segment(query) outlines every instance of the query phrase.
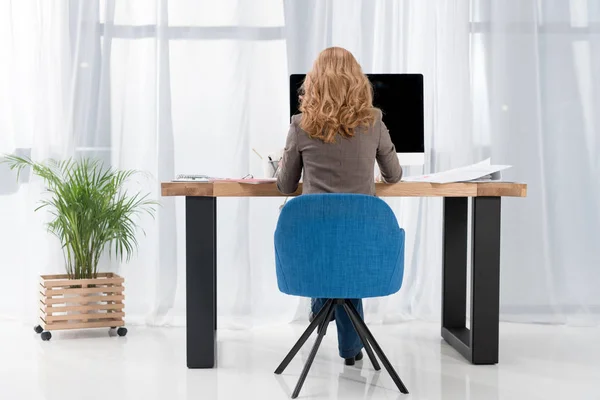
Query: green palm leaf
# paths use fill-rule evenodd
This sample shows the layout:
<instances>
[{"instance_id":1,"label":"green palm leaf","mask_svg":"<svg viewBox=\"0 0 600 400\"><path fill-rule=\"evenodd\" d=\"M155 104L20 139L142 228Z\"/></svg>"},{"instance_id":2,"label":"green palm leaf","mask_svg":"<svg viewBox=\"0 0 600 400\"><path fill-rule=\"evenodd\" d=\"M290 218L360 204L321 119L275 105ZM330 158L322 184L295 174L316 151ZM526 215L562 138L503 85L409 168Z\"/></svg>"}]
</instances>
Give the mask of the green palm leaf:
<instances>
[{"instance_id":1,"label":"green palm leaf","mask_svg":"<svg viewBox=\"0 0 600 400\"><path fill-rule=\"evenodd\" d=\"M35 162L28 158L11 155L0 161L6 163L19 174L27 167L31 167L32 172L45 180L48 197L41 200L35 211L46 209L52 218L47 225L48 231L60 240L64 256L66 272L73 279L97 278L99 260L104 251L108 250L110 255L121 261L129 261L138 246L136 220L142 212L154 216L155 208L158 203L139 193L130 195L125 188L126 183L139 172L131 170L118 170L106 167L98 161L89 159L73 160L49 160L44 163Z\"/></svg>"}]
</instances>

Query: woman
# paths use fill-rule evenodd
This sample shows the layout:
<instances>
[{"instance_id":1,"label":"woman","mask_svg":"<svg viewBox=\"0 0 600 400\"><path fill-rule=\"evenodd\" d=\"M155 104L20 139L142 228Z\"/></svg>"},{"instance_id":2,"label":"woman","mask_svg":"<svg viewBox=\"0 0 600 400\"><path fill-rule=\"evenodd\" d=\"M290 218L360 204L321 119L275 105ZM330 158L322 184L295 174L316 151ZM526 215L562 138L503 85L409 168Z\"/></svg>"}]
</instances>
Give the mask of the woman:
<instances>
[{"instance_id":1,"label":"woman","mask_svg":"<svg viewBox=\"0 0 600 400\"><path fill-rule=\"evenodd\" d=\"M285 194L295 193L303 173L303 194L328 193L353 193L375 195L374 164L378 162L383 182L396 183L401 179L402 173L394 146L382 118L381 111L373 107L372 101L373 95L370 83L356 60L350 52L342 48L332 47L320 53L311 70L306 77L301 90L300 107L301 114L293 116L277 178L278 189ZM342 306L336 306L335 317L338 333L339 353L348 365L353 365L355 361L362 359L362 344ZM324 304L325 299L312 299L312 315L316 315ZM352 302L363 317L362 301L358 299Z\"/></svg>"}]
</instances>

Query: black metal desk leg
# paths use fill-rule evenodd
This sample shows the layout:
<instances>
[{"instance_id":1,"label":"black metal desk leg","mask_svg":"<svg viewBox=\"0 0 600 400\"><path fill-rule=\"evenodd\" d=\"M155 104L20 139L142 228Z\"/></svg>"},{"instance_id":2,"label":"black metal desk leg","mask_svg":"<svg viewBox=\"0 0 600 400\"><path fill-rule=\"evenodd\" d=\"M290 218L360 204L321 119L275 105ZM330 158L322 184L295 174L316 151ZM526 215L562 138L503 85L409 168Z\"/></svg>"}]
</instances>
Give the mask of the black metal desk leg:
<instances>
[{"instance_id":1,"label":"black metal desk leg","mask_svg":"<svg viewBox=\"0 0 600 400\"><path fill-rule=\"evenodd\" d=\"M498 364L499 342L499 291L500 269L500 251L501 199L497 197L477 197L473 199L472 218L472 256L471 289L471 363L476 364Z\"/></svg>"},{"instance_id":2,"label":"black metal desk leg","mask_svg":"<svg viewBox=\"0 0 600 400\"><path fill-rule=\"evenodd\" d=\"M499 197L475 197L472 204L472 241L471 245L472 257L471 288L471 329L466 329L466 291L468 198L445 198L444 203L443 266L442 289L442 337L472 364L494 364L498 362L499 294L500 236L500 209L501 201Z\"/></svg>"},{"instance_id":3,"label":"black metal desk leg","mask_svg":"<svg viewBox=\"0 0 600 400\"><path fill-rule=\"evenodd\" d=\"M188 368L214 368L216 359L216 276L216 225L217 199L213 197L186 197L186 310L187 364Z\"/></svg>"}]
</instances>

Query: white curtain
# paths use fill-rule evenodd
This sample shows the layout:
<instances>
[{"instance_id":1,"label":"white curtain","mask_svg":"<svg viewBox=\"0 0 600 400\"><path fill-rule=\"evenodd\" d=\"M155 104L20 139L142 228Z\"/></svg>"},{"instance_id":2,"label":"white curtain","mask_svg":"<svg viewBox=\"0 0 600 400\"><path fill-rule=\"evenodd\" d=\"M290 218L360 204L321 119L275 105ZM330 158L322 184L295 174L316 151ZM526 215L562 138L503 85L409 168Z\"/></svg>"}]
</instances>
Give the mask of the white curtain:
<instances>
[{"instance_id":1,"label":"white curtain","mask_svg":"<svg viewBox=\"0 0 600 400\"><path fill-rule=\"evenodd\" d=\"M184 200L160 197L159 183L179 173L205 173L220 176L260 175L262 165L251 149L264 153L283 147L288 121L288 73L305 73L320 50L331 45L345 46L355 54L367 72L417 72L425 74L425 119L426 166L406 171L415 174L458 166L491 156L495 162L515 165L507 178L530 183L529 198L503 202L501 303L503 319L534 322L598 323L600 298L594 284L600 280L600 250L594 244L594 231L599 225L598 104L600 93L598 28L600 8L595 0L509 0L501 2L489 0L360 0L260 1L232 0L110 0L44 2L24 0L0 2L0 153L31 154L37 161L48 157L93 156L120 168L136 168L150 173L135 185L163 202L156 219L141 220L140 253L127 266L103 261L106 268L126 275L127 321L152 325L183 324L185 312ZM243 328L258 324L284 322L306 315L306 303L277 293L271 238L278 214L280 199L220 199L218 231L219 314L222 327ZM15 284L0 292L0 315L32 322L36 315L36 275L63 270L58 242L48 236L43 227L44 215L32 213L43 184L26 174L18 181L4 166L0 166L0 273ZM368 321L390 323L412 318L439 319L441 263L441 201L437 199L391 199L391 203L408 234L404 288L395 296L366 303Z\"/></svg>"},{"instance_id":2,"label":"white curtain","mask_svg":"<svg viewBox=\"0 0 600 400\"><path fill-rule=\"evenodd\" d=\"M491 157L497 161L515 166L507 178L529 182L529 192L527 201L506 201L504 206L501 286L503 315L507 320L595 325L600 321L600 293L596 287L600 279L600 248L596 237L600 224L600 69L600 2L593 0L507 1L479 0L473 4L473 18L472 29L474 129L488 132L491 142Z\"/></svg>"},{"instance_id":3,"label":"white curtain","mask_svg":"<svg viewBox=\"0 0 600 400\"><path fill-rule=\"evenodd\" d=\"M69 31L68 3L1 2L0 7L0 51L2 58L0 65L0 153L11 153L32 156L37 159L51 157L60 158L72 154L75 136L73 124L69 123L73 115L74 91ZM34 215L31 211L35 206L36 194L43 188L36 180L30 185L23 185L30 177L25 173L18 182L3 164L0 171L0 272L4 277L7 289L0 297L0 315L27 319L30 323L37 312L37 282L39 273L52 270L50 265L61 259L60 247L50 240L42 225L45 219L43 215Z\"/></svg>"}]
</instances>

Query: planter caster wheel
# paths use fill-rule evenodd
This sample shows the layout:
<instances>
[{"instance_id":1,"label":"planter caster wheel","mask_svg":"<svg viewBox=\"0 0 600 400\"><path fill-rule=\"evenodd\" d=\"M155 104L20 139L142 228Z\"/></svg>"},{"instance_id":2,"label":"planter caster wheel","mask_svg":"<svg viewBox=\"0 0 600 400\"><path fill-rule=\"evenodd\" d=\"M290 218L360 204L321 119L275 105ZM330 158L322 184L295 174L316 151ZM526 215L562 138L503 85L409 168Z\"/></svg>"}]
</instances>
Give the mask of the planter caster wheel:
<instances>
[{"instance_id":1,"label":"planter caster wheel","mask_svg":"<svg viewBox=\"0 0 600 400\"><path fill-rule=\"evenodd\" d=\"M117 332L118 336L122 336L120 337L126 336L127 332L127 328L123 327L119 327L121 328L118 328Z\"/></svg>"},{"instance_id":2,"label":"planter caster wheel","mask_svg":"<svg viewBox=\"0 0 600 400\"><path fill-rule=\"evenodd\" d=\"M44 341L48 341L50 340L52 336L50 332L48 331L41 333L41 339Z\"/></svg>"},{"instance_id":3,"label":"planter caster wheel","mask_svg":"<svg viewBox=\"0 0 600 400\"><path fill-rule=\"evenodd\" d=\"M37 325L34 327L34 331L38 334L41 334L43 332L43 328L39 325Z\"/></svg>"}]
</instances>

